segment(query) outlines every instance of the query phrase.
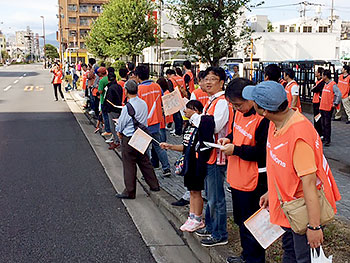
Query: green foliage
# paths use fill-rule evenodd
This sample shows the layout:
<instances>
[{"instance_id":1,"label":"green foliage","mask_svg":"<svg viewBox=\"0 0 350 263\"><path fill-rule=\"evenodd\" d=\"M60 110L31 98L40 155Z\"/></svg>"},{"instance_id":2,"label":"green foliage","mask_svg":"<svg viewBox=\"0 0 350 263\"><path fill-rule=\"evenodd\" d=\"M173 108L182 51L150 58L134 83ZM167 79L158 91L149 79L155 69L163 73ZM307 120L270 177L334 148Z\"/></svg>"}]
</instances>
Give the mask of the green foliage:
<instances>
[{"instance_id":1,"label":"green foliage","mask_svg":"<svg viewBox=\"0 0 350 263\"><path fill-rule=\"evenodd\" d=\"M274 32L274 29L272 24L271 21L268 21L267 27L267 31L270 32Z\"/></svg>"},{"instance_id":2,"label":"green foliage","mask_svg":"<svg viewBox=\"0 0 350 263\"><path fill-rule=\"evenodd\" d=\"M143 49L156 43L156 39L154 33L157 25L151 15L154 7L150 0L111 0L108 4L104 5L104 10L100 17L94 23L87 40L87 46L89 51L95 55L103 58L110 57L118 60L122 55L132 57L134 61L137 55L141 54Z\"/></svg>"},{"instance_id":3,"label":"green foliage","mask_svg":"<svg viewBox=\"0 0 350 263\"><path fill-rule=\"evenodd\" d=\"M112 67L116 70L114 71L118 72L120 68L126 68L125 62L121 60L116 60L112 65Z\"/></svg>"},{"instance_id":4,"label":"green foliage","mask_svg":"<svg viewBox=\"0 0 350 263\"><path fill-rule=\"evenodd\" d=\"M57 48L50 44L46 44L44 48L45 48L45 50L46 58L51 59L59 58L59 54L57 50Z\"/></svg>"},{"instance_id":5,"label":"green foliage","mask_svg":"<svg viewBox=\"0 0 350 263\"><path fill-rule=\"evenodd\" d=\"M5 50L1 50L1 58L4 60L8 59L10 57L7 51Z\"/></svg>"},{"instance_id":6,"label":"green foliage","mask_svg":"<svg viewBox=\"0 0 350 263\"><path fill-rule=\"evenodd\" d=\"M223 0L171 0L170 10L175 22L179 25L180 33L179 38L187 49L191 52L201 56L204 61L208 61L211 65L216 66L218 65L220 58L232 56L236 50L243 49L248 43L251 33L244 20L240 19L244 13L245 9L252 6L247 6L251 0L237 0L233 1Z\"/></svg>"}]
</instances>

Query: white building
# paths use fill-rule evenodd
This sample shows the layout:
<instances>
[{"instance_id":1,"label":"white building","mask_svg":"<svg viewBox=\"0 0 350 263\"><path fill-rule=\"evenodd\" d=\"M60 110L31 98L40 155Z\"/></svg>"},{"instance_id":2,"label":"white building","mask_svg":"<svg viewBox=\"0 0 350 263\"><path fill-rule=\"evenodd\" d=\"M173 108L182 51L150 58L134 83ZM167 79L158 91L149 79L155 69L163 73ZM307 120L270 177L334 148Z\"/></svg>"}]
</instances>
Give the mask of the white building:
<instances>
[{"instance_id":1,"label":"white building","mask_svg":"<svg viewBox=\"0 0 350 263\"><path fill-rule=\"evenodd\" d=\"M334 17L332 24L330 19L322 19L319 12L315 17L302 17L290 20L277 22L272 24L273 32L267 32L268 21L266 16L254 16L249 19L253 30L256 31L251 35L254 40L255 51L254 58L258 58L262 61L304 60L337 60L341 58L341 45L341 36L342 22L338 17Z\"/></svg>"}]
</instances>

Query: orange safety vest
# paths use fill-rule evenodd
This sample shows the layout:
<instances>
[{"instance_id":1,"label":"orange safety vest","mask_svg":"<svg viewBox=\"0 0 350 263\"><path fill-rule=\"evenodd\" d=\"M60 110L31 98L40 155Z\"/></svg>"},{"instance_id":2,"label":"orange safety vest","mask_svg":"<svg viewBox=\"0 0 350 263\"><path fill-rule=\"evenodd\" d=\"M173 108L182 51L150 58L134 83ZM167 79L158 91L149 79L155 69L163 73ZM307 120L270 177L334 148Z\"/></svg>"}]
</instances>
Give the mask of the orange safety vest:
<instances>
[{"instance_id":1,"label":"orange safety vest","mask_svg":"<svg viewBox=\"0 0 350 263\"><path fill-rule=\"evenodd\" d=\"M320 101L320 92L315 92L313 96L313 98L312 102L315 103L319 103ZM321 81L322 83L322 79L321 79L317 81L316 82L315 86L317 86Z\"/></svg>"},{"instance_id":2,"label":"orange safety vest","mask_svg":"<svg viewBox=\"0 0 350 263\"><path fill-rule=\"evenodd\" d=\"M191 94L195 89L194 81L194 77L192 71L188 70L184 75L183 78L184 84L185 82L185 77L187 74L190 78L190 80L188 84L188 89Z\"/></svg>"},{"instance_id":3,"label":"orange safety vest","mask_svg":"<svg viewBox=\"0 0 350 263\"><path fill-rule=\"evenodd\" d=\"M285 81L285 80L281 78L279 81L280 84L284 87L286 87L287 83L287 81Z\"/></svg>"},{"instance_id":4,"label":"orange safety vest","mask_svg":"<svg viewBox=\"0 0 350 263\"><path fill-rule=\"evenodd\" d=\"M312 148L315 155L315 160L317 169L316 174L318 179L317 185L320 189L322 181L326 198L330 203L336 213L336 203L341 197L333 176L326 159L323 154L322 142L318 134L310 122L300 112L296 112L300 120L290 126L290 127L285 133L278 136L274 136L275 130L275 125L271 122L268 134L267 149L267 163L268 185L269 201L270 219L271 223L290 228L290 224L282 211L276 188L277 185L283 202L293 200L304 196L301 180L294 169L293 160L293 153L297 140L301 139L305 142Z\"/></svg>"},{"instance_id":5,"label":"orange safety vest","mask_svg":"<svg viewBox=\"0 0 350 263\"><path fill-rule=\"evenodd\" d=\"M333 81L331 81L325 85L322 92L320 104L320 110L329 111L331 111L332 107L333 107L334 95L333 87L336 83Z\"/></svg>"},{"instance_id":6,"label":"orange safety vest","mask_svg":"<svg viewBox=\"0 0 350 263\"><path fill-rule=\"evenodd\" d=\"M338 88L340 89L342 96L343 99L348 97L350 89L350 75L346 75L348 76L344 78L344 76L342 73L339 77L338 82Z\"/></svg>"},{"instance_id":7,"label":"orange safety vest","mask_svg":"<svg viewBox=\"0 0 350 263\"><path fill-rule=\"evenodd\" d=\"M63 74L61 69L57 70L57 69L53 71L54 75L53 85L54 84L61 84L62 82L62 78Z\"/></svg>"},{"instance_id":8,"label":"orange safety vest","mask_svg":"<svg viewBox=\"0 0 350 263\"><path fill-rule=\"evenodd\" d=\"M292 81L288 84L286 85L285 90L287 94L288 104L289 104L289 108L291 108L291 105L293 97L291 91L293 86L296 85L297 85L299 89L299 87L295 80ZM300 98L298 95L298 98L296 108L298 108L299 111L302 112L301 107Z\"/></svg>"},{"instance_id":9,"label":"orange safety vest","mask_svg":"<svg viewBox=\"0 0 350 263\"><path fill-rule=\"evenodd\" d=\"M162 110L161 98L162 94L161 87L157 84L152 81L149 80L144 82L138 86L138 96L145 101L148 107L148 126L154 125L159 123L161 122L163 117Z\"/></svg>"},{"instance_id":10,"label":"orange safety vest","mask_svg":"<svg viewBox=\"0 0 350 263\"><path fill-rule=\"evenodd\" d=\"M123 80L119 80L121 81L117 81L117 85L118 83L122 88L122 104L124 107L125 103L124 104L126 96L125 94L125 90L124 85L125 87L125 81Z\"/></svg>"},{"instance_id":11,"label":"orange safety vest","mask_svg":"<svg viewBox=\"0 0 350 263\"><path fill-rule=\"evenodd\" d=\"M209 99L209 97L207 93L205 92L200 88L193 90L193 94L195 95L196 99L197 100L201 102L203 104L201 105L206 105L206 104Z\"/></svg>"},{"instance_id":12,"label":"orange safety vest","mask_svg":"<svg viewBox=\"0 0 350 263\"><path fill-rule=\"evenodd\" d=\"M232 188L242 191L254 191L258 183L259 171L257 162L243 160L239 156L234 155L228 156L227 179L228 182ZM255 133L260 124L263 119L263 117L257 114L253 114L247 117L244 117L243 113L236 111L234 119L233 128L233 141L232 143L236 146L240 146L244 145L255 146L256 144L255 137Z\"/></svg>"},{"instance_id":13,"label":"orange safety vest","mask_svg":"<svg viewBox=\"0 0 350 263\"><path fill-rule=\"evenodd\" d=\"M214 163L220 164L224 164L226 159L226 157L224 153L223 153L218 149L214 148L211 153L210 157L207 163L210 164L216 164ZM208 100L203 110L206 115L212 115L213 117L217 103L221 100L225 100L225 96L223 95L220 96L212 100L212 102L211 102ZM232 108L230 106L229 109L229 120L232 118L233 114ZM219 138L218 139L218 134L214 134L215 140L215 144ZM229 133L227 132L226 131L227 134L226 135Z\"/></svg>"}]
</instances>

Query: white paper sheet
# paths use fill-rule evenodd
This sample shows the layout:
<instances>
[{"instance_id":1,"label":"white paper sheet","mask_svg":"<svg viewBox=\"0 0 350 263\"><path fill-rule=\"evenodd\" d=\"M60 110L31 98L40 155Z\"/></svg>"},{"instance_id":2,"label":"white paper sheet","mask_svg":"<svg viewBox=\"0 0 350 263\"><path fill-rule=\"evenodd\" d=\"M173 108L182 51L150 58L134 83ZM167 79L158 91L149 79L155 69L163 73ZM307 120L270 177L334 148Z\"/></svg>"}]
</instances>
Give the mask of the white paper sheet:
<instances>
[{"instance_id":1,"label":"white paper sheet","mask_svg":"<svg viewBox=\"0 0 350 263\"><path fill-rule=\"evenodd\" d=\"M206 144L207 147L216 148L221 150L225 147L222 145L208 142L203 142L205 146Z\"/></svg>"},{"instance_id":2,"label":"white paper sheet","mask_svg":"<svg viewBox=\"0 0 350 263\"><path fill-rule=\"evenodd\" d=\"M149 145L152 140L152 137L143 131L142 129L138 128L135 132L131 138L128 143L129 145L141 153L144 154L147 149Z\"/></svg>"},{"instance_id":3,"label":"white paper sheet","mask_svg":"<svg viewBox=\"0 0 350 263\"><path fill-rule=\"evenodd\" d=\"M162 95L162 100L165 117L173 114L183 109L185 106L184 102L181 96L180 92L177 88L172 92L170 93L163 96Z\"/></svg>"},{"instance_id":4,"label":"white paper sheet","mask_svg":"<svg viewBox=\"0 0 350 263\"><path fill-rule=\"evenodd\" d=\"M280 226L272 224L270 221L270 217L269 212L265 209L260 209L244 222L244 223L247 228L264 249L268 247L276 240L285 232Z\"/></svg>"}]
</instances>

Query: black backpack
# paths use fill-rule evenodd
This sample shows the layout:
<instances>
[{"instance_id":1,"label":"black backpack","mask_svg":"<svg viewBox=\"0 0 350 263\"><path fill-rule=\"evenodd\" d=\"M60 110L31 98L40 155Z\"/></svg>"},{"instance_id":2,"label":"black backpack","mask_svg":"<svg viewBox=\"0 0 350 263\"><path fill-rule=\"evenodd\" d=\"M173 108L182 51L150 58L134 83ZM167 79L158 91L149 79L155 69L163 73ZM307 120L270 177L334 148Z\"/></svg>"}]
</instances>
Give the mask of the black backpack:
<instances>
[{"instance_id":1,"label":"black backpack","mask_svg":"<svg viewBox=\"0 0 350 263\"><path fill-rule=\"evenodd\" d=\"M128 102L126 105L128 113L132 119L135 130L136 132L137 128L139 128L145 132L149 135L151 135L147 127L141 123L137 120L136 121L135 115L135 111L132 105Z\"/></svg>"}]
</instances>

